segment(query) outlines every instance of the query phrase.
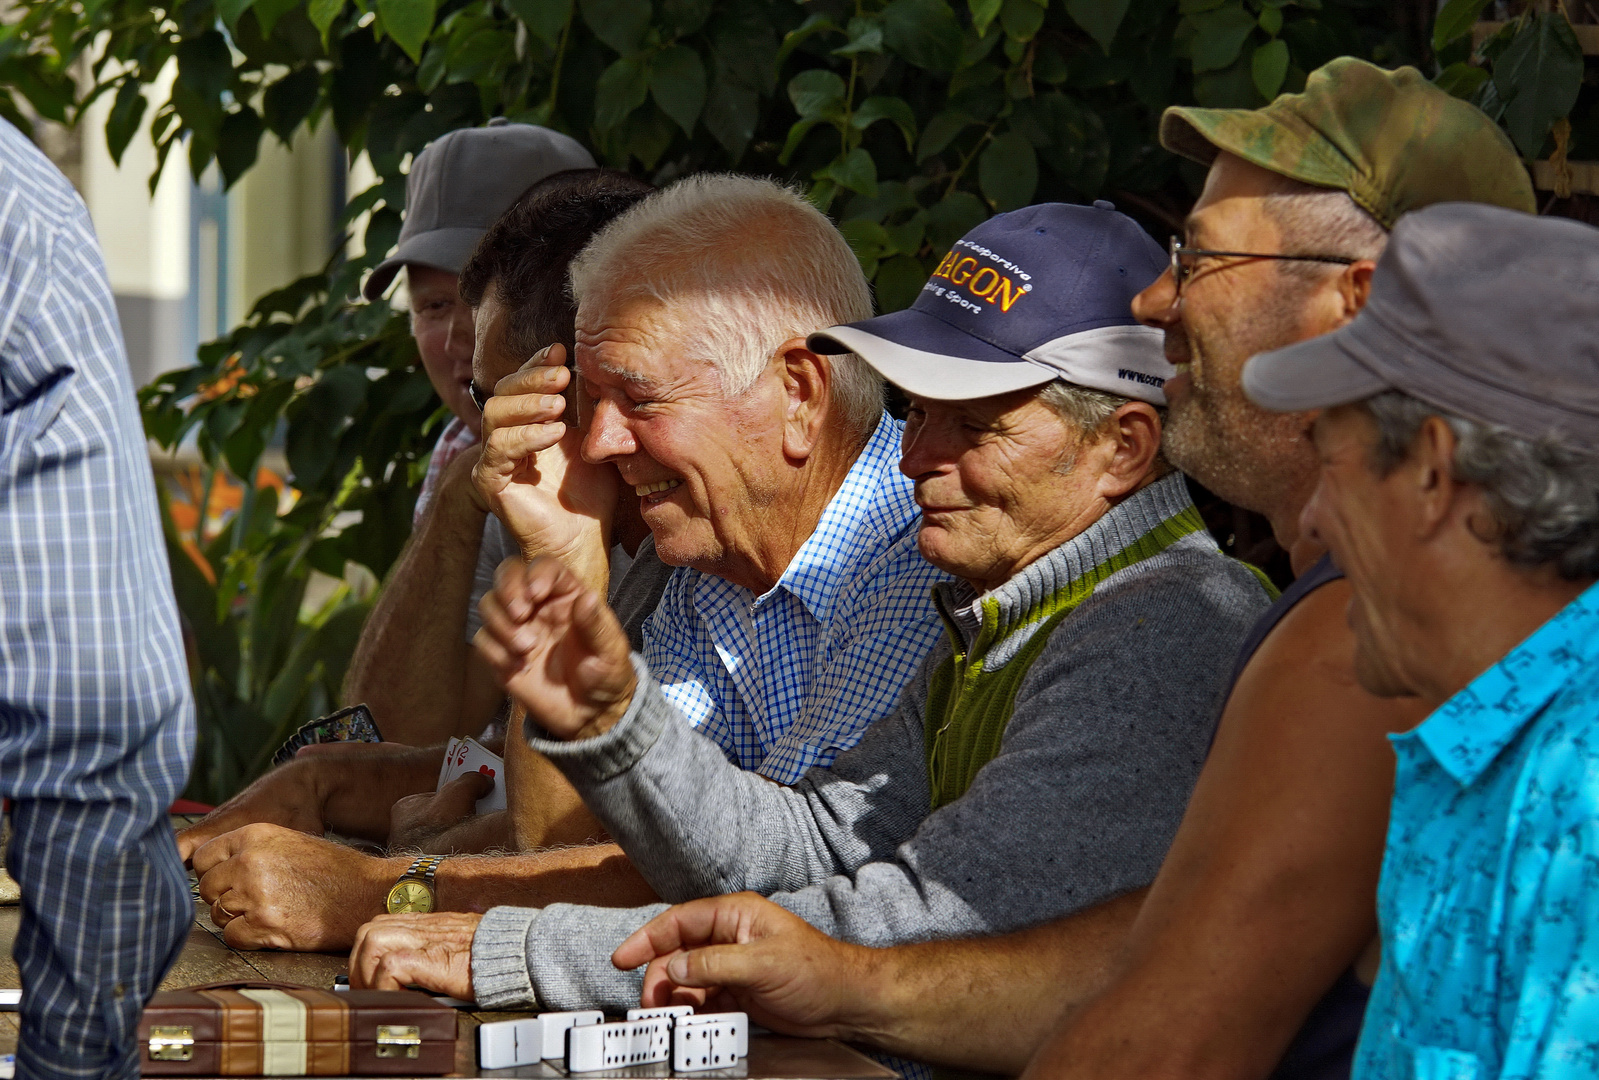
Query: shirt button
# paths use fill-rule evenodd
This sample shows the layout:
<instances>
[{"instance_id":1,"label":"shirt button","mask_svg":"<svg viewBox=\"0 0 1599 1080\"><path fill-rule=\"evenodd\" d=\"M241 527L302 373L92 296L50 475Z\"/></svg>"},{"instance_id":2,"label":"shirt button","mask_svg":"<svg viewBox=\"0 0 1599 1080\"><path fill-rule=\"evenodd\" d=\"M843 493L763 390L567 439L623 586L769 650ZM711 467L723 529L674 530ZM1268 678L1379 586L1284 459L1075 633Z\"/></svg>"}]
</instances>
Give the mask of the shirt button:
<instances>
[{"instance_id":1,"label":"shirt button","mask_svg":"<svg viewBox=\"0 0 1599 1080\"><path fill-rule=\"evenodd\" d=\"M115 985L112 992L115 999L122 1000L126 995L126 989L124 984L119 983Z\"/></svg>"}]
</instances>

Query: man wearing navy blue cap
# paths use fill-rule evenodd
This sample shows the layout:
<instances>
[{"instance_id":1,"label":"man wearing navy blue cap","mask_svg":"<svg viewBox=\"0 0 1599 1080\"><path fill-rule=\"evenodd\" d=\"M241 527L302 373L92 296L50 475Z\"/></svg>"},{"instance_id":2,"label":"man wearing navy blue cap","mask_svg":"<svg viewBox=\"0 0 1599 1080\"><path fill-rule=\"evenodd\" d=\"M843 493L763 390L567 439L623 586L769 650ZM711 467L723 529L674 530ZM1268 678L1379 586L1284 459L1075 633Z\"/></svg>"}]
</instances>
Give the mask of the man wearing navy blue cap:
<instances>
[{"instance_id":1,"label":"man wearing navy blue cap","mask_svg":"<svg viewBox=\"0 0 1599 1080\"><path fill-rule=\"evenodd\" d=\"M933 592L947 630L893 710L870 726L856 747L787 787L737 768L667 702L644 660L629 651L614 616L558 561L505 568L485 606L486 654L547 737L528 740L564 772L660 896L671 901L751 889L838 938L873 946L1014 929L1079 916L1095 957L1107 956L1163 859L1202 761L1232 655L1268 596L1255 575L1217 550L1177 474L1159 458L1161 385L1169 373L1158 333L1135 324L1128 303L1165 266L1162 252L1134 222L1109 208L1050 204L989 220L957 244L910 310L812 334L813 352L854 352L911 395L899 469L915 482L921 554L957 579ZM492 1007L623 1008L638 1000L638 977L612 966L611 950L665 907L561 912L568 933L555 954L520 933L508 951L497 930L517 909L492 909L476 927L469 981L457 950L471 916L381 918L365 929L352 958L352 980L444 987ZM616 967L634 969L649 956L622 955Z\"/></svg>"}]
</instances>

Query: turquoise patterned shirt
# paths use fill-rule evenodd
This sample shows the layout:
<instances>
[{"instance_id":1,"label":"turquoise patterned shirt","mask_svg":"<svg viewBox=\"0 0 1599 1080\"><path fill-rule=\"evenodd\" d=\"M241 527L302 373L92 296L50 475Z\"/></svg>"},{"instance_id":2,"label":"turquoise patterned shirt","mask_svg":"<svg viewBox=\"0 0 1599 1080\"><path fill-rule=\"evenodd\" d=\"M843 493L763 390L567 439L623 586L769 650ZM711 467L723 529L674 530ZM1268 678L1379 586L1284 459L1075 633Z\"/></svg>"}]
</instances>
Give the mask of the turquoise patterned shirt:
<instances>
[{"instance_id":1,"label":"turquoise patterned shirt","mask_svg":"<svg viewBox=\"0 0 1599 1080\"><path fill-rule=\"evenodd\" d=\"M1399 762L1378 899L1383 955L1357 1053L1355 1080L1591 1077L1599 1072L1599 590L1596 584L1407 734L1391 737Z\"/></svg>"}]
</instances>

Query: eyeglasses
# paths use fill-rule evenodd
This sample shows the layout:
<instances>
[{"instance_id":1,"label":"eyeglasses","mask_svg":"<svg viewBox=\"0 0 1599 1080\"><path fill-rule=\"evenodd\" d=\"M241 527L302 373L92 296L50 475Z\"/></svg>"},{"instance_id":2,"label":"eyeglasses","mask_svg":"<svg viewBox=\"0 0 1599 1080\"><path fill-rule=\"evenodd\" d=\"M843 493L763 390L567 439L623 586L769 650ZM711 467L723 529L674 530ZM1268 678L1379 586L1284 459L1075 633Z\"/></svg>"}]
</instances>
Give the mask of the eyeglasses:
<instances>
[{"instance_id":1,"label":"eyeglasses","mask_svg":"<svg viewBox=\"0 0 1599 1080\"><path fill-rule=\"evenodd\" d=\"M1347 257L1315 255L1295 255L1264 253L1208 250L1190 248L1183 245L1179 237L1174 235L1170 238L1169 247L1172 273L1175 285L1176 295L1180 298L1185 281L1192 273L1192 262L1187 260L1196 260L1203 257L1226 257L1324 263L1328 264L1351 265L1359 260Z\"/></svg>"},{"instance_id":2,"label":"eyeglasses","mask_svg":"<svg viewBox=\"0 0 1599 1080\"><path fill-rule=\"evenodd\" d=\"M494 395L492 390L486 391L480 388L474 378L468 385L469 397L480 413L484 411L487 401Z\"/></svg>"}]
</instances>

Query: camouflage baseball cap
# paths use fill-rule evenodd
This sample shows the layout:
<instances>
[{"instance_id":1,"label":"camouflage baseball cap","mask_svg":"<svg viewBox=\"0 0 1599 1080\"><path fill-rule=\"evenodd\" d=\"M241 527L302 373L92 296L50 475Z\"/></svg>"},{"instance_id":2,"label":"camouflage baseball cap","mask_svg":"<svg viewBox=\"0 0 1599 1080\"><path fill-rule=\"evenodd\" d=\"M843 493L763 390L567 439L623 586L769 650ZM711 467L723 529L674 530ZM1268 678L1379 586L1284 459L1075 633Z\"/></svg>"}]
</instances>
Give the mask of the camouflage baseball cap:
<instances>
[{"instance_id":1,"label":"camouflage baseball cap","mask_svg":"<svg viewBox=\"0 0 1599 1080\"><path fill-rule=\"evenodd\" d=\"M1339 57L1310 74L1303 93L1281 95L1259 110L1169 107L1162 116L1159 139L1167 149L1208 166L1222 149L1266 169L1309 184L1344 190L1388 230L1408 211L1442 201L1483 202L1530 213L1536 210L1531 181L1507 136L1479 109L1436 88L1411 66L1388 71L1353 57Z\"/></svg>"}]
</instances>

